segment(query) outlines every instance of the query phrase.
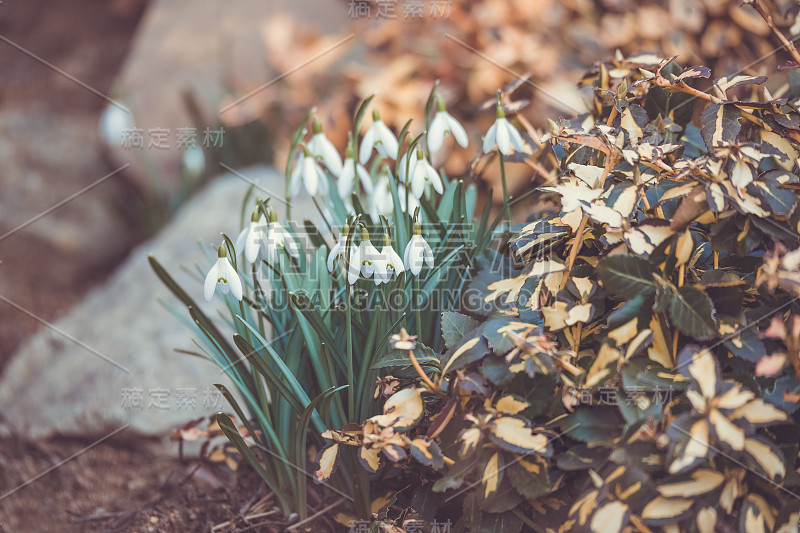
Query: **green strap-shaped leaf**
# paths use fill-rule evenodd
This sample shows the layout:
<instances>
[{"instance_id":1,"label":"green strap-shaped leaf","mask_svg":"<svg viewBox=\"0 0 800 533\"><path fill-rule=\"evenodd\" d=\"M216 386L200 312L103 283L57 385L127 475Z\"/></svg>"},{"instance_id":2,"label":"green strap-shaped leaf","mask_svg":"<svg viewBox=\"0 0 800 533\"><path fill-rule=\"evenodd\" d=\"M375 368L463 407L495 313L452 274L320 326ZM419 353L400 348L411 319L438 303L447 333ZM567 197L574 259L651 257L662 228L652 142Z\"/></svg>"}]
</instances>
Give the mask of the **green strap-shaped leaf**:
<instances>
[{"instance_id":1,"label":"green strap-shaped leaf","mask_svg":"<svg viewBox=\"0 0 800 533\"><path fill-rule=\"evenodd\" d=\"M243 439L231 418L227 415L223 413L218 413L216 417L218 423L221 429L228 439L247 460L250 464L258 473L269 487L276 494L280 501L284 514L288 514L292 510L289 503L284 495L286 493L281 488L272 475L265 469L263 465L255 456Z\"/></svg>"}]
</instances>

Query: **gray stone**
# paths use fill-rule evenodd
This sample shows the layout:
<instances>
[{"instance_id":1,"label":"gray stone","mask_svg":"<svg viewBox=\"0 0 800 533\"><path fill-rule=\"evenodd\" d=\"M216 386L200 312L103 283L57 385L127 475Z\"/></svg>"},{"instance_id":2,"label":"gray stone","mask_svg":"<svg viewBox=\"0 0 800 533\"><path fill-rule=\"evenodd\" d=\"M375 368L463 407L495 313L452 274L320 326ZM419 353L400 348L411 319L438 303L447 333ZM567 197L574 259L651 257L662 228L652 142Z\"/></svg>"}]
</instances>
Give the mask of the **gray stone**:
<instances>
[{"instance_id":1,"label":"gray stone","mask_svg":"<svg viewBox=\"0 0 800 533\"><path fill-rule=\"evenodd\" d=\"M177 148L176 129L196 126L187 112L182 93L189 91L195 96L199 109L205 120L212 124L218 122L218 112L224 101L231 98L229 87L233 85L243 94L273 81L280 73L270 66L269 52L264 34L269 20L281 14L291 15L305 27L325 34L340 33L352 22L348 18L348 5L338 0L239 0L224 2L198 2L194 0L155 0L150 4L138 30L129 55L115 84L113 95L130 108L132 121L145 134L145 150L124 149L119 146L110 146L110 156L115 162L131 164L128 172L142 189L171 198L179 189L182 150ZM149 130L158 128L169 131L169 149L147 149ZM198 144L204 140L203 131L198 129ZM300 39L301 35L289 35L293 39ZM309 58L301 57L298 63Z\"/></svg>"},{"instance_id":2,"label":"gray stone","mask_svg":"<svg viewBox=\"0 0 800 533\"><path fill-rule=\"evenodd\" d=\"M3 430L29 438L40 438L57 435L101 436L129 423L130 429L145 435L163 436L188 421L226 408L224 401L216 407L204 404L204 391L218 382L230 383L213 363L175 352L175 348L193 349L190 330L158 302L160 298L182 311L183 307L162 284L151 270L147 256L152 254L212 317L221 302L218 296L207 306L202 298L202 282L193 275L195 263L205 270L210 266L197 243L199 239L213 247L219 245L221 230L234 238L238 234L241 203L252 180L265 190L283 192L283 175L272 169L259 166L216 179L189 202L156 238L138 247L106 283L92 291L85 299L50 327L44 328L21 347L0 380L0 408ZM196 390L196 408L181 409L177 404L180 393L178 389ZM315 209L308 196L296 200L297 213L311 214ZM151 404L151 398L159 396L158 390L168 392L169 409L160 409ZM137 391L142 391L143 406L139 410L122 405Z\"/></svg>"}]
</instances>

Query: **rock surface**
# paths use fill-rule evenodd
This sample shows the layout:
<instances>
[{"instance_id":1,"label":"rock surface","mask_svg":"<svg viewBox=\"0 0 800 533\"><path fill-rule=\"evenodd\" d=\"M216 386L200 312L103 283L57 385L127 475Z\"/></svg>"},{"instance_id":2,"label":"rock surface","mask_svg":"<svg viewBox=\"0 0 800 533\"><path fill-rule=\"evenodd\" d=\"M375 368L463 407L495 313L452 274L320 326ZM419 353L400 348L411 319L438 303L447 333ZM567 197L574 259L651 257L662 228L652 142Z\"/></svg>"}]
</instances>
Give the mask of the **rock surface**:
<instances>
[{"instance_id":1,"label":"rock surface","mask_svg":"<svg viewBox=\"0 0 800 533\"><path fill-rule=\"evenodd\" d=\"M212 384L229 381L213 363L174 352L175 348L193 349L190 330L158 302L159 298L184 312L182 307L152 272L147 258L151 253L198 302L203 302L201 282L190 274L196 264L205 270L210 266L198 245L198 239L214 247L219 244L221 230L234 237L238 234L241 201L251 181L267 190L279 193L283 190L283 175L270 168L256 167L216 179L187 204L167 227L153 240L139 246L108 281L88 294L85 300L48 328L44 328L21 347L0 380L1 427L5 431L32 439L58 435L102 436L130 423L130 430L147 435L164 435L188 421L226 408L224 400L217 396ZM297 213L311 213L314 209L309 197L295 201ZM210 315L222 300L215 298L206 310Z\"/></svg>"},{"instance_id":2,"label":"rock surface","mask_svg":"<svg viewBox=\"0 0 800 533\"><path fill-rule=\"evenodd\" d=\"M182 150L178 145L178 129L196 127L188 113L182 94L189 90L196 99L202 119L211 124L218 123L217 112L231 85L241 88L255 88L274 81L279 74L268 66L265 34L269 20L281 14L289 14L305 25L326 34L339 32L348 22L348 5L338 0L234 0L226 2L198 2L194 0L153 0L149 6L134 41L132 49L115 84L113 95L131 110L131 119L144 135L144 149L111 146L111 155L119 164L130 163L129 173L143 190L171 197L178 191ZM167 148L149 147L151 130L168 131ZM213 150L220 150L211 140L205 144L204 128L197 128L197 143ZM288 34L287 39L294 40L302 36ZM222 144L232 141L222 134ZM298 58L298 64L310 58Z\"/></svg>"}]
</instances>

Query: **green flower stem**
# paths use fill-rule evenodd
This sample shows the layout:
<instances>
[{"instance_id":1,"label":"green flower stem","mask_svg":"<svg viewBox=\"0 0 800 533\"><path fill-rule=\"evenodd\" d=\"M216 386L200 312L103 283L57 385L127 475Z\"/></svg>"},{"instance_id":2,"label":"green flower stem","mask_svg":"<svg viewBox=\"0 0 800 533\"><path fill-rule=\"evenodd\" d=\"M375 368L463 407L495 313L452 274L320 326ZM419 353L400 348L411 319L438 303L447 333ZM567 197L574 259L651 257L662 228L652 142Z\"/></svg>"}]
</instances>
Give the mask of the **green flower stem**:
<instances>
[{"instance_id":1,"label":"green flower stem","mask_svg":"<svg viewBox=\"0 0 800 533\"><path fill-rule=\"evenodd\" d=\"M504 155L501 153L499 153L500 169L501 173L502 187L503 192L504 206L506 217L509 227L512 225L511 213L510 208L510 198L508 194L506 176L504 160Z\"/></svg>"},{"instance_id":2,"label":"green flower stem","mask_svg":"<svg viewBox=\"0 0 800 533\"><path fill-rule=\"evenodd\" d=\"M348 410L349 418L348 422L356 422L355 415L355 383L353 363L352 328L352 286L348 285L346 301L346 329L347 363L348 385Z\"/></svg>"},{"instance_id":3,"label":"green flower stem","mask_svg":"<svg viewBox=\"0 0 800 533\"><path fill-rule=\"evenodd\" d=\"M418 304L418 299L420 291L419 280L419 276L413 276L413 284L412 305L414 306L414 310L416 318L416 327L418 338L421 340L423 336L421 310Z\"/></svg>"}]
</instances>

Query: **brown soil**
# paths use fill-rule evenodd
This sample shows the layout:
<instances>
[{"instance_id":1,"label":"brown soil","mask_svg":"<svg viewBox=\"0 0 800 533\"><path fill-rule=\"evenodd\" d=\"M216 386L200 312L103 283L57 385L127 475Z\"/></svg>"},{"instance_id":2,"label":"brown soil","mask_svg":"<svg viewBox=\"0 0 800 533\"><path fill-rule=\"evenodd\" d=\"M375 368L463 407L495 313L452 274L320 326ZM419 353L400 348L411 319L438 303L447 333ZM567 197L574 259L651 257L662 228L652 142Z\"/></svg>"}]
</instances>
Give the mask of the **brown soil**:
<instances>
[{"instance_id":1,"label":"brown soil","mask_svg":"<svg viewBox=\"0 0 800 533\"><path fill-rule=\"evenodd\" d=\"M0 441L0 532L72 533L85 532L204 532L225 533L250 531L261 532L282 531L285 524L274 509L272 499L256 474L244 467L236 475L222 466L181 461L150 450L151 446L144 440L132 442L121 435L87 450L91 443L64 439L34 444L7 439ZM332 526L323 520L297 529L300 533L332 531Z\"/></svg>"}]
</instances>

